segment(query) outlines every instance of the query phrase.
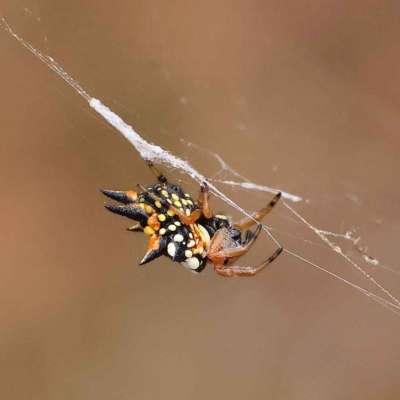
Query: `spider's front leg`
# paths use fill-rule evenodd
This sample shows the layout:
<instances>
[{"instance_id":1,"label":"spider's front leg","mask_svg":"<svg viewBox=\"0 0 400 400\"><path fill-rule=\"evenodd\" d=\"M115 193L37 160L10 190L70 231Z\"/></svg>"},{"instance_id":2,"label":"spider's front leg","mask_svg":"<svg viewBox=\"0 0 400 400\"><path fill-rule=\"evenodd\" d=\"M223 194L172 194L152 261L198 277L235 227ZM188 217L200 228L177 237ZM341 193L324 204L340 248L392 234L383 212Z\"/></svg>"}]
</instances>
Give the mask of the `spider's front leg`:
<instances>
[{"instance_id":1,"label":"spider's front leg","mask_svg":"<svg viewBox=\"0 0 400 400\"><path fill-rule=\"evenodd\" d=\"M252 214L251 217L246 217L238 222L234 223L234 225L237 229L242 230L251 226L258 222L259 222L270 212L282 196L282 192L278 192L268 205L260 211Z\"/></svg>"}]
</instances>

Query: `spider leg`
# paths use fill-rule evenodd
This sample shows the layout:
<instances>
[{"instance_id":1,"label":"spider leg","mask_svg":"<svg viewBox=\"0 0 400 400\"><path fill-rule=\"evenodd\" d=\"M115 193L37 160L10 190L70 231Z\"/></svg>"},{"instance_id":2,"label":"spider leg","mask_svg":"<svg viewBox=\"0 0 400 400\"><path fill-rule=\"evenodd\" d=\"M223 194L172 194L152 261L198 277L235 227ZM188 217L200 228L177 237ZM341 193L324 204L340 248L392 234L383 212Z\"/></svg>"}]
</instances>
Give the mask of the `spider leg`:
<instances>
[{"instance_id":1,"label":"spider leg","mask_svg":"<svg viewBox=\"0 0 400 400\"><path fill-rule=\"evenodd\" d=\"M143 229L140 223L141 222L136 221L136 223L130 227L126 228L127 231L136 232L143 232Z\"/></svg>"},{"instance_id":2,"label":"spider leg","mask_svg":"<svg viewBox=\"0 0 400 400\"><path fill-rule=\"evenodd\" d=\"M250 266L224 266L222 263L214 265L214 269L218 274L226 277L237 276L243 276L248 277L253 276L260 272L272 262L280 255L284 248L279 247L268 259L259 265L255 267Z\"/></svg>"},{"instance_id":3,"label":"spider leg","mask_svg":"<svg viewBox=\"0 0 400 400\"><path fill-rule=\"evenodd\" d=\"M247 232L246 238L243 245L237 245L234 239L229 235L229 231L226 229L222 229L215 234L211 241L207 257L213 262L215 271L219 274L226 277L235 276L253 276L263 270L268 265L278 257L283 250L280 246L268 259L259 265L254 267L240 266L228 266L228 264L232 258L237 258L245 254L255 242L262 228L262 224L258 224L256 231L252 233Z\"/></svg>"},{"instance_id":4,"label":"spider leg","mask_svg":"<svg viewBox=\"0 0 400 400\"><path fill-rule=\"evenodd\" d=\"M161 183L167 183L167 178L156 168L152 162L148 161L146 161L146 162L148 166L157 178L158 182Z\"/></svg>"},{"instance_id":5,"label":"spider leg","mask_svg":"<svg viewBox=\"0 0 400 400\"><path fill-rule=\"evenodd\" d=\"M212 218L212 213L210 209L209 201L210 197L209 188L208 184L205 181L201 186L201 190L197 202L201 208L203 215L208 219Z\"/></svg>"},{"instance_id":6,"label":"spider leg","mask_svg":"<svg viewBox=\"0 0 400 400\"><path fill-rule=\"evenodd\" d=\"M244 218L241 220L233 224L237 229L241 230L245 228L247 228L251 226L257 222L259 222L269 213L279 200L281 197L282 193L278 192L276 196L272 199L268 205L260 211L255 213L251 214L252 218L248 217Z\"/></svg>"},{"instance_id":7,"label":"spider leg","mask_svg":"<svg viewBox=\"0 0 400 400\"><path fill-rule=\"evenodd\" d=\"M208 258L216 264L227 265L230 259L239 257L245 254L250 248L254 243L258 236L258 235L262 228L262 224L259 224L254 234L249 231L243 244L239 245L237 243L229 234L229 232L225 227L216 232L211 241L209 246L208 255L207 253Z\"/></svg>"}]
</instances>

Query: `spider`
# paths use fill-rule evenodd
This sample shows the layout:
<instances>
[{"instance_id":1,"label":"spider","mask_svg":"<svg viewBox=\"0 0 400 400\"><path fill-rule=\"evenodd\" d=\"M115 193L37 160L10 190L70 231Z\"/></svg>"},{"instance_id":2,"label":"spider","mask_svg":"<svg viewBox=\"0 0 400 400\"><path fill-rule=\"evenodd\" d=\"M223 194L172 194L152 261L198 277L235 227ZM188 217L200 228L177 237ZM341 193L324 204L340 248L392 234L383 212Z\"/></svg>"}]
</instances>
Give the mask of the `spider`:
<instances>
[{"instance_id":1,"label":"spider","mask_svg":"<svg viewBox=\"0 0 400 400\"><path fill-rule=\"evenodd\" d=\"M232 261L245 254L255 242L262 228L260 222L272 209L281 197L281 192L277 193L267 206L260 211L233 224L229 221L228 217L222 214L213 214L210 209L209 204L210 193L207 183L202 184L198 200L194 201L180 186L169 183L166 178L151 162L146 162L159 181L156 185L146 188L139 184L140 193L132 190L124 191L101 190L104 195L124 205L106 205L107 210L134 220L135 224L127 229L131 231L142 231L150 237L147 251L139 265L145 264L163 255L167 256L173 261L178 262L193 271L199 273L204 269L208 259L212 262L217 273L223 276L252 276L258 273L278 257L283 250L280 246L269 258L257 266L241 266L231 265ZM253 232L247 230L242 238L242 230L257 223L257 229Z\"/></svg>"}]
</instances>

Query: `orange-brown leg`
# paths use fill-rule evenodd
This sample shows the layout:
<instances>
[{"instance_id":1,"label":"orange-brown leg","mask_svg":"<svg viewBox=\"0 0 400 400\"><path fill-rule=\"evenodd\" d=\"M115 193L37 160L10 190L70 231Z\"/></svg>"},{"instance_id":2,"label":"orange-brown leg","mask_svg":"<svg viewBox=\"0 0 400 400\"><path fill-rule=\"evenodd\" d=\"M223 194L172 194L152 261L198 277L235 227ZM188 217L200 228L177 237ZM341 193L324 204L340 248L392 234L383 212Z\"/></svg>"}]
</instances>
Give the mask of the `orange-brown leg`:
<instances>
[{"instance_id":1,"label":"orange-brown leg","mask_svg":"<svg viewBox=\"0 0 400 400\"><path fill-rule=\"evenodd\" d=\"M255 267L237 266L225 266L221 264L214 265L215 270L218 274L226 277L237 276L243 276L248 277L253 276L260 272L280 255L284 248L279 247L268 259L259 265Z\"/></svg>"},{"instance_id":2,"label":"orange-brown leg","mask_svg":"<svg viewBox=\"0 0 400 400\"><path fill-rule=\"evenodd\" d=\"M232 258L238 258L246 253L254 243L257 238L262 226L260 223L255 232L248 239L244 245L238 246L233 238L229 236L229 233L227 229L222 229L215 234L210 243L209 250L207 256L213 262L215 271L219 274L226 277L235 276L252 276L258 273L278 257L283 250L280 246L271 257L256 267L236 266L229 266L228 264Z\"/></svg>"},{"instance_id":3,"label":"orange-brown leg","mask_svg":"<svg viewBox=\"0 0 400 400\"><path fill-rule=\"evenodd\" d=\"M252 218L248 217L244 218L238 222L234 223L234 225L237 229L242 230L251 226L257 222L259 222L269 213L279 200L281 197L282 193L278 192L276 196L272 199L268 205L260 211L252 214Z\"/></svg>"},{"instance_id":4,"label":"orange-brown leg","mask_svg":"<svg viewBox=\"0 0 400 400\"><path fill-rule=\"evenodd\" d=\"M239 257L245 254L251 247L254 243L258 236L258 235L262 228L260 223L254 233L249 233L249 237L247 241L242 245L238 245L234 239L229 235L229 231L225 228L221 229L215 233L210 243L208 252L207 257L216 264L222 263L226 265L230 259Z\"/></svg>"}]
</instances>

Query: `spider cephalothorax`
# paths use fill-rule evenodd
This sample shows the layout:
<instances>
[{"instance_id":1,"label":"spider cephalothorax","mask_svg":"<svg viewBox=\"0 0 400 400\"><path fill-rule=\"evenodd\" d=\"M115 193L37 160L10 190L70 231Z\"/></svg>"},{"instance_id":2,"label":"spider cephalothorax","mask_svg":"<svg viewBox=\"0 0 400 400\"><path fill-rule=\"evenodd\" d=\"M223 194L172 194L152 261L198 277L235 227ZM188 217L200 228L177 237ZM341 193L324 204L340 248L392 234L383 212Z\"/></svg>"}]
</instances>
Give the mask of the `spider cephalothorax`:
<instances>
[{"instance_id":1,"label":"spider cephalothorax","mask_svg":"<svg viewBox=\"0 0 400 400\"><path fill-rule=\"evenodd\" d=\"M136 221L134 225L127 230L134 231L141 231L150 236L147 252L141 261L140 265L147 263L162 255L170 257L172 261L176 261L195 272L201 272L204 268L208 259L213 262L215 270L220 274L226 276L238 275L243 276L250 276L256 274L277 257L282 251L281 247L261 265L254 267L230 266L231 259L239 257L248 251L260 232L262 226L258 222L270 211L279 199L282 193L277 194L267 207L257 213L234 224L224 215L213 215L209 207L209 195L207 183L202 185L199 199L195 201L177 185L170 184L164 176L152 164L147 163L158 179L158 184L147 188L138 185L141 191L120 191L102 190L103 194L124 205L105 205L108 210ZM254 233L248 230L243 239L241 230L250 226L257 222L258 226Z\"/></svg>"}]
</instances>

